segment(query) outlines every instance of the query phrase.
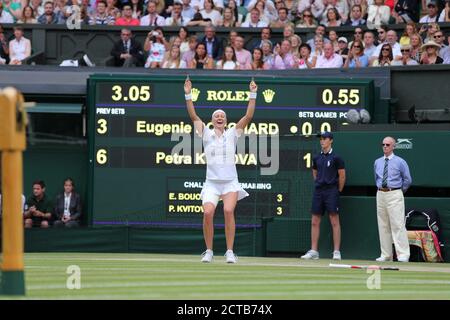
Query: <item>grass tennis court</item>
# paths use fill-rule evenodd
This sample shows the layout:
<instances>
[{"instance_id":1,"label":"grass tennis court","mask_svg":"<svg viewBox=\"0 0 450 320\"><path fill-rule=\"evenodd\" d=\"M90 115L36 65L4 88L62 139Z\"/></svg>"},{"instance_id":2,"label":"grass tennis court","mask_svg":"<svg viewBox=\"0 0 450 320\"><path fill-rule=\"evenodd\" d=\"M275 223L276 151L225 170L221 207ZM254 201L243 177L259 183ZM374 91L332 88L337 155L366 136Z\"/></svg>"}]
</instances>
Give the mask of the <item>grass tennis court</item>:
<instances>
[{"instance_id":1,"label":"grass tennis court","mask_svg":"<svg viewBox=\"0 0 450 320\"><path fill-rule=\"evenodd\" d=\"M216 256L213 264L203 264L199 262L201 256L165 254L103 254L81 253L34 253L25 255L27 299L167 299L172 300L187 299L327 299L450 299L450 264L400 263L381 264L385 266L398 266L402 271L380 271L381 279L381 289L368 290L366 282L371 275L364 270L328 268L330 260L308 261L292 258L274 258L240 257L237 265L227 265L222 255ZM81 270L81 289L68 290L65 285L69 275L66 271L69 265L78 265ZM342 264L372 265L374 261L358 261L342 260Z\"/></svg>"}]
</instances>

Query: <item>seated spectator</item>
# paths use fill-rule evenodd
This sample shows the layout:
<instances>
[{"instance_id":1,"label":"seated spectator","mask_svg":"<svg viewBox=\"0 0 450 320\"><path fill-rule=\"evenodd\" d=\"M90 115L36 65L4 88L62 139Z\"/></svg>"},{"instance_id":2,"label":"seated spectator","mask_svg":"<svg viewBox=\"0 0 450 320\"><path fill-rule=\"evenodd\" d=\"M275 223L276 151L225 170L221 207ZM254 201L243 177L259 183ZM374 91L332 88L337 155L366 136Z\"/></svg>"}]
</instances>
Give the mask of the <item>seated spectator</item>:
<instances>
[{"instance_id":1,"label":"seated spectator","mask_svg":"<svg viewBox=\"0 0 450 320\"><path fill-rule=\"evenodd\" d=\"M222 42L216 35L216 31L214 27L213 26L209 26L205 27L204 32L205 36L199 41L204 44L207 50L207 54L215 60L217 60L222 56L223 50Z\"/></svg>"},{"instance_id":2,"label":"seated spectator","mask_svg":"<svg viewBox=\"0 0 450 320\"><path fill-rule=\"evenodd\" d=\"M181 41L180 46L181 57L184 53L189 50L189 32L187 28L185 27L180 27L178 33L178 37Z\"/></svg>"},{"instance_id":3,"label":"seated spectator","mask_svg":"<svg viewBox=\"0 0 450 320\"><path fill-rule=\"evenodd\" d=\"M342 57L343 61L343 63L345 63L348 56L349 51L348 44L348 40L344 37L340 37L338 40L338 45L339 49L335 52L338 54Z\"/></svg>"},{"instance_id":4,"label":"seated spectator","mask_svg":"<svg viewBox=\"0 0 450 320\"><path fill-rule=\"evenodd\" d=\"M429 41L434 40L434 34L441 29L438 23L430 23L427 25L423 25L418 33L422 35L423 39L423 43L427 43Z\"/></svg>"},{"instance_id":5,"label":"seated spectator","mask_svg":"<svg viewBox=\"0 0 450 320\"><path fill-rule=\"evenodd\" d=\"M207 52L206 47L204 43L198 43L195 50L195 54L193 59L192 60L189 65L189 68L194 69L213 69L214 65L214 63L213 58L207 55Z\"/></svg>"},{"instance_id":6,"label":"seated spectator","mask_svg":"<svg viewBox=\"0 0 450 320\"><path fill-rule=\"evenodd\" d=\"M262 44L264 40L269 40L270 42L271 34L271 30L269 27L265 27L261 29L260 38L252 38L252 40L246 45L246 49L250 51L253 51L254 48L261 48Z\"/></svg>"},{"instance_id":7,"label":"seated spectator","mask_svg":"<svg viewBox=\"0 0 450 320\"><path fill-rule=\"evenodd\" d=\"M400 45L406 45L410 44L410 37L418 32L416 25L413 21L412 21L406 24L404 32L402 36L399 41Z\"/></svg>"},{"instance_id":8,"label":"seated spectator","mask_svg":"<svg viewBox=\"0 0 450 320\"><path fill-rule=\"evenodd\" d=\"M132 10L132 17L138 19L140 19L143 15L143 0L131 0L131 3L130 3Z\"/></svg>"},{"instance_id":9,"label":"seated spectator","mask_svg":"<svg viewBox=\"0 0 450 320\"><path fill-rule=\"evenodd\" d=\"M31 55L31 41L23 36L23 31L22 27L14 27L14 39L10 41L9 46L9 56L10 60L9 65L21 65L23 60L27 58Z\"/></svg>"},{"instance_id":10,"label":"seated spectator","mask_svg":"<svg viewBox=\"0 0 450 320\"><path fill-rule=\"evenodd\" d=\"M121 13L118 7L118 0L106 0L107 6L106 10L106 14L109 16L113 16L115 19L120 18L121 14Z\"/></svg>"},{"instance_id":11,"label":"seated spectator","mask_svg":"<svg viewBox=\"0 0 450 320\"><path fill-rule=\"evenodd\" d=\"M194 36L190 36L188 41L189 49L182 55L182 59L186 64L186 66L189 66L191 61L194 59L195 53L195 49L197 45L197 36L193 35Z\"/></svg>"},{"instance_id":12,"label":"seated spectator","mask_svg":"<svg viewBox=\"0 0 450 320\"><path fill-rule=\"evenodd\" d=\"M107 8L107 3L102 0L97 3L96 12L90 17L89 24L92 25L114 25L115 23L115 17L111 15L108 14L106 10Z\"/></svg>"},{"instance_id":13,"label":"seated spectator","mask_svg":"<svg viewBox=\"0 0 450 320\"><path fill-rule=\"evenodd\" d=\"M46 1L44 5L44 14L41 15L38 19L38 23L43 24L64 24L65 20L61 12L55 13L54 10L54 6L53 2L49 1Z\"/></svg>"},{"instance_id":14,"label":"seated spectator","mask_svg":"<svg viewBox=\"0 0 450 320\"><path fill-rule=\"evenodd\" d=\"M367 67L369 63L369 59L368 58L364 53L364 46L362 41L358 39L357 39L353 41L353 42L349 52L348 57L345 62L344 67L347 68L356 68Z\"/></svg>"},{"instance_id":15,"label":"seated spectator","mask_svg":"<svg viewBox=\"0 0 450 320\"><path fill-rule=\"evenodd\" d=\"M410 51L411 49L410 55L412 59L419 63L420 63L423 42L421 37L418 33L414 34L410 37L410 47L411 45Z\"/></svg>"},{"instance_id":16,"label":"seated spectator","mask_svg":"<svg viewBox=\"0 0 450 320\"><path fill-rule=\"evenodd\" d=\"M111 51L111 54L114 58L114 65L120 67L131 67L142 66L144 58L142 46L138 41L133 38L131 30L125 28L121 30L121 40L117 41L114 45Z\"/></svg>"},{"instance_id":17,"label":"seated spectator","mask_svg":"<svg viewBox=\"0 0 450 320\"><path fill-rule=\"evenodd\" d=\"M375 42L375 36L373 32L371 31L366 31L364 34L363 40L364 44L364 54L368 57L370 58L373 54L376 49Z\"/></svg>"},{"instance_id":18,"label":"seated spectator","mask_svg":"<svg viewBox=\"0 0 450 320\"><path fill-rule=\"evenodd\" d=\"M313 52L315 51L315 47L316 37L318 36L322 39L323 43L328 43L329 41L329 39L325 38L326 30L325 26L321 25L319 25L315 30L315 36L307 41L307 42L310 46Z\"/></svg>"},{"instance_id":19,"label":"seated spectator","mask_svg":"<svg viewBox=\"0 0 450 320\"><path fill-rule=\"evenodd\" d=\"M44 5L42 0L30 0L29 5L33 10L36 18L44 14Z\"/></svg>"},{"instance_id":20,"label":"seated spectator","mask_svg":"<svg viewBox=\"0 0 450 320\"><path fill-rule=\"evenodd\" d=\"M22 14L23 8L27 5L27 1L17 0L2 0L3 4L4 10L10 12L8 13L12 15L14 22L22 18Z\"/></svg>"},{"instance_id":21,"label":"seated spectator","mask_svg":"<svg viewBox=\"0 0 450 320\"><path fill-rule=\"evenodd\" d=\"M374 52L370 60L374 61L373 60L380 57L380 52L381 50L384 46L384 44L388 43L393 55L393 59L396 60L400 60L402 57L400 49L400 45L397 41L397 33L393 30L389 30L386 34L386 38L385 42L378 45L376 50Z\"/></svg>"},{"instance_id":22,"label":"seated spectator","mask_svg":"<svg viewBox=\"0 0 450 320\"><path fill-rule=\"evenodd\" d=\"M24 24L35 24L37 23L37 19L35 17L34 11L32 7L28 6L27 6L23 8L22 17L22 18L17 21L17 23Z\"/></svg>"},{"instance_id":23,"label":"seated spectator","mask_svg":"<svg viewBox=\"0 0 450 320\"><path fill-rule=\"evenodd\" d=\"M14 23L14 17L8 12L4 10L4 6L2 2L0 2L0 23L8 23L6 24Z\"/></svg>"},{"instance_id":24,"label":"seated spectator","mask_svg":"<svg viewBox=\"0 0 450 320\"><path fill-rule=\"evenodd\" d=\"M182 0L182 10L181 14L183 18L189 20L193 19L195 12L196 14L196 10L191 4L191 0Z\"/></svg>"},{"instance_id":25,"label":"seated spectator","mask_svg":"<svg viewBox=\"0 0 450 320\"><path fill-rule=\"evenodd\" d=\"M182 16L182 4L177 2L173 3L173 8L171 12L171 16L166 18L165 23L166 26L187 26L191 20L187 18Z\"/></svg>"},{"instance_id":26,"label":"seated spectator","mask_svg":"<svg viewBox=\"0 0 450 320\"><path fill-rule=\"evenodd\" d=\"M267 40L263 40L261 46L262 51L263 55L262 59L263 59L264 64L264 68L265 70L269 70L271 69L273 64L274 56L272 49L273 49L273 45L271 41Z\"/></svg>"},{"instance_id":27,"label":"seated spectator","mask_svg":"<svg viewBox=\"0 0 450 320\"><path fill-rule=\"evenodd\" d=\"M300 46L300 57L297 63L299 69L310 69L314 68L317 58L317 56L312 56L311 53L311 47L307 44L305 43Z\"/></svg>"},{"instance_id":28,"label":"seated spectator","mask_svg":"<svg viewBox=\"0 0 450 320\"><path fill-rule=\"evenodd\" d=\"M324 53L317 58L317 62L316 63L315 68L339 68L343 66L343 59L338 53L334 53L332 44L331 43L328 43L324 44L324 50L323 48Z\"/></svg>"},{"instance_id":29,"label":"seated spectator","mask_svg":"<svg viewBox=\"0 0 450 320\"><path fill-rule=\"evenodd\" d=\"M191 27L199 26L204 27L208 26L212 26L212 24L211 19L208 18L204 19L200 12L196 12L198 13L195 13L193 18L185 25Z\"/></svg>"},{"instance_id":30,"label":"seated spectator","mask_svg":"<svg viewBox=\"0 0 450 320\"><path fill-rule=\"evenodd\" d=\"M67 178L64 182L64 191L56 196L55 203L54 212L54 227L65 227L69 228L78 227L80 224L80 220L82 213L82 209L81 198L79 194L75 192L73 180L71 178Z\"/></svg>"},{"instance_id":31,"label":"seated spectator","mask_svg":"<svg viewBox=\"0 0 450 320\"><path fill-rule=\"evenodd\" d=\"M291 53L293 54L294 58L296 58L298 59L300 55L299 54L300 45L302 44L302 40L301 40L300 36L294 34L294 35L289 38L289 39L291 43Z\"/></svg>"},{"instance_id":32,"label":"seated spectator","mask_svg":"<svg viewBox=\"0 0 450 320\"><path fill-rule=\"evenodd\" d=\"M312 13L311 10L307 9L301 14L301 18L300 23L299 23L295 26L298 28L316 28L317 26L317 22L316 22ZM306 0L307 1L314 1L312 0ZM304 1L304 0L299 1L301 2Z\"/></svg>"},{"instance_id":33,"label":"seated spectator","mask_svg":"<svg viewBox=\"0 0 450 320\"><path fill-rule=\"evenodd\" d=\"M240 24L241 23L237 22L232 10L233 9L226 7L223 12L222 18L219 25L223 27L232 28L239 26Z\"/></svg>"},{"instance_id":34,"label":"seated spectator","mask_svg":"<svg viewBox=\"0 0 450 320\"><path fill-rule=\"evenodd\" d=\"M145 52L148 52L148 56L145 64L145 68L161 68L162 64L166 51L166 47L169 47L164 38L163 32L161 27L156 27L153 31L149 32L144 44L144 48Z\"/></svg>"},{"instance_id":35,"label":"seated spectator","mask_svg":"<svg viewBox=\"0 0 450 320\"><path fill-rule=\"evenodd\" d=\"M235 39L234 44L235 53L238 61L242 70L250 70L251 68L252 57L250 52L248 50L244 49L244 41L243 37L239 36L238 35Z\"/></svg>"},{"instance_id":36,"label":"seated spectator","mask_svg":"<svg viewBox=\"0 0 450 320\"><path fill-rule=\"evenodd\" d=\"M368 7L368 11L367 24L370 27L374 27L372 26L378 27L382 25L389 24L390 16L391 9L386 5L384 0L374 0L374 3Z\"/></svg>"},{"instance_id":37,"label":"seated spectator","mask_svg":"<svg viewBox=\"0 0 450 320\"><path fill-rule=\"evenodd\" d=\"M263 52L261 48L254 48L252 54L252 62L251 66L252 70L264 70L264 63L263 56Z\"/></svg>"},{"instance_id":38,"label":"seated spectator","mask_svg":"<svg viewBox=\"0 0 450 320\"><path fill-rule=\"evenodd\" d=\"M414 65L418 65L418 62L411 58L411 45L407 44L405 45L401 45L402 60L395 60L392 62L392 66L399 66Z\"/></svg>"},{"instance_id":39,"label":"seated spectator","mask_svg":"<svg viewBox=\"0 0 450 320\"><path fill-rule=\"evenodd\" d=\"M237 24L236 26L240 26L244 18L242 14L239 13L238 8L238 7L235 0L229 0L228 3L227 7L231 9L233 13L233 15Z\"/></svg>"},{"instance_id":40,"label":"seated spectator","mask_svg":"<svg viewBox=\"0 0 450 320\"><path fill-rule=\"evenodd\" d=\"M229 35L227 41L227 45L231 45L231 46L235 47L235 40L238 35L237 31L233 30L232 29L229 33Z\"/></svg>"},{"instance_id":41,"label":"seated spectator","mask_svg":"<svg viewBox=\"0 0 450 320\"><path fill-rule=\"evenodd\" d=\"M251 18L251 11L256 8L259 12L259 17L261 21L268 25L277 18L277 11L279 8L277 3L274 4L272 1L262 0L252 0L247 7L248 14L246 16L244 21L248 22ZM285 7L284 2L280 2L284 5L282 6Z\"/></svg>"},{"instance_id":42,"label":"seated spectator","mask_svg":"<svg viewBox=\"0 0 450 320\"><path fill-rule=\"evenodd\" d=\"M294 24L289 20L288 13L288 9L283 7L278 9L278 18L271 22L270 25L271 28L284 28L285 26L289 26L294 27Z\"/></svg>"},{"instance_id":43,"label":"seated spectator","mask_svg":"<svg viewBox=\"0 0 450 320\"><path fill-rule=\"evenodd\" d=\"M397 24L398 23L406 23L411 21L418 22L419 22L419 1L415 0L398 0L395 5L394 10L391 15L395 18Z\"/></svg>"},{"instance_id":44,"label":"seated spectator","mask_svg":"<svg viewBox=\"0 0 450 320\"><path fill-rule=\"evenodd\" d=\"M373 67L377 67L390 66L394 60L393 51L391 45L388 43L383 43L385 44L381 44L381 49L379 52L379 56L373 61L372 65Z\"/></svg>"},{"instance_id":45,"label":"seated spectator","mask_svg":"<svg viewBox=\"0 0 450 320\"><path fill-rule=\"evenodd\" d=\"M292 26L288 25L283 28L283 38L285 39L289 39L295 34L294 29Z\"/></svg>"},{"instance_id":46,"label":"seated spectator","mask_svg":"<svg viewBox=\"0 0 450 320\"><path fill-rule=\"evenodd\" d=\"M361 17L367 17L368 5L367 0L348 0L349 8L353 8L354 5L360 6L361 10ZM372 3L373 3L373 0L368 0Z\"/></svg>"},{"instance_id":47,"label":"seated spectator","mask_svg":"<svg viewBox=\"0 0 450 320\"><path fill-rule=\"evenodd\" d=\"M216 65L216 69L231 70L238 70L240 69L240 65L237 61L235 52L233 47L229 46L226 46L221 60L218 61Z\"/></svg>"},{"instance_id":48,"label":"seated spectator","mask_svg":"<svg viewBox=\"0 0 450 320\"><path fill-rule=\"evenodd\" d=\"M221 19L221 13L217 10L216 10L214 6L214 2L211 0L204 0L204 9L200 11L201 15L202 15L203 19L210 19L212 23L213 26L217 26L220 25Z\"/></svg>"},{"instance_id":49,"label":"seated spectator","mask_svg":"<svg viewBox=\"0 0 450 320\"><path fill-rule=\"evenodd\" d=\"M443 57L443 53L446 47L447 47L444 42L445 41L445 37L443 31L441 30L438 31L433 34L434 42L438 44L441 48L439 52L438 50L438 54L442 59Z\"/></svg>"},{"instance_id":50,"label":"seated spectator","mask_svg":"<svg viewBox=\"0 0 450 320\"><path fill-rule=\"evenodd\" d=\"M354 31L354 36L353 40L358 40L363 41L363 29L360 27L356 27ZM351 48L353 41L352 41L347 45Z\"/></svg>"},{"instance_id":51,"label":"seated spectator","mask_svg":"<svg viewBox=\"0 0 450 320\"><path fill-rule=\"evenodd\" d=\"M450 22L450 0L445 0L445 6L443 10L442 10L440 15L439 16L438 22Z\"/></svg>"},{"instance_id":52,"label":"seated spectator","mask_svg":"<svg viewBox=\"0 0 450 320\"><path fill-rule=\"evenodd\" d=\"M9 62L9 46L6 35L5 34L2 26L0 24L0 64L8 64Z\"/></svg>"},{"instance_id":53,"label":"seated spectator","mask_svg":"<svg viewBox=\"0 0 450 320\"><path fill-rule=\"evenodd\" d=\"M115 25L120 26L137 26L141 25L139 19L133 18L132 15L132 9L130 5L126 4L125 6L124 4L122 11L122 15L120 18L116 19Z\"/></svg>"},{"instance_id":54,"label":"seated spectator","mask_svg":"<svg viewBox=\"0 0 450 320\"><path fill-rule=\"evenodd\" d=\"M445 61L440 57L438 55L438 53L441 48L436 42L432 40L422 45L422 55L421 59L420 64L441 64Z\"/></svg>"},{"instance_id":55,"label":"seated spectator","mask_svg":"<svg viewBox=\"0 0 450 320\"><path fill-rule=\"evenodd\" d=\"M378 45L381 43L384 43L386 41L388 29L387 26L379 26L381 27L377 28L377 39L375 44Z\"/></svg>"},{"instance_id":56,"label":"seated spectator","mask_svg":"<svg viewBox=\"0 0 450 320\"><path fill-rule=\"evenodd\" d=\"M260 19L260 12L257 8L253 8L250 13L250 19L246 21L241 24L241 27L252 28L258 28L267 27L268 25L268 23Z\"/></svg>"},{"instance_id":57,"label":"seated spectator","mask_svg":"<svg viewBox=\"0 0 450 320\"><path fill-rule=\"evenodd\" d=\"M292 48L290 40L286 39L284 39L281 43L280 49L279 50L275 55L272 67L273 70L279 70L292 69L297 68L296 61L294 57L291 52L291 48Z\"/></svg>"},{"instance_id":58,"label":"seated spectator","mask_svg":"<svg viewBox=\"0 0 450 320\"><path fill-rule=\"evenodd\" d=\"M324 0L325 9L322 14L322 16L320 22L321 24L326 25L328 12L329 9L332 8L336 9L338 12L338 16L340 16L340 22L344 24L346 23L347 18L349 14L349 10L347 1L345 0ZM338 18L335 19L338 20Z\"/></svg>"},{"instance_id":59,"label":"seated spectator","mask_svg":"<svg viewBox=\"0 0 450 320\"><path fill-rule=\"evenodd\" d=\"M450 33L447 38L448 38L447 40L449 44L449 45L442 49L441 48L440 54L444 61L443 63L446 64L450 64Z\"/></svg>"},{"instance_id":60,"label":"seated spectator","mask_svg":"<svg viewBox=\"0 0 450 320\"><path fill-rule=\"evenodd\" d=\"M323 50L324 40L322 36L318 35L314 37L314 46L312 49L312 55L316 57L317 57L323 54ZM339 45L339 41L338 39L338 43Z\"/></svg>"},{"instance_id":61,"label":"seated spectator","mask_svg":"<svg viewBox=\"0 0 450 320\"><path fill-rule=\"evenodd\" d=\"M333 45L334 51L335 53L338 49L339 50L338 40L338 36L335 30L330 30L328 34L328 38L331 44Z\"/></svg>"},{"instance_id":62,"label":"seated spectator","mask_svg":"<svg viewBox=\"0 0 450 320\"><path fill-rule=\"evenodd\" d=\"M164 59L162 64L162 68L169 69L183 69L187 68L186 62L181 59L181 53L180 49L177 45L173 45L170 50L169 53Z\"/></svg>"},{"instance_id":63,"label":"seated spectator","mask_svg":"<svg viewBox=\"0 0 450 320\"><path fill-rule=\"evenodd\" d=\"M153 0L149 0L147 4L147 14L144 16L140 18L140 25L143 26L165 26L165 18L157 13L156 8L156 4Z\"/></svg>"},{"instance_id":64,"label":"seated spectator","mask_svg":"<svg viewBox=\"0 0 450 320\"><path fill-rule=\"evenodd\" d=\"M28 198L26 202L26 209L24 213L25 223L25 228L39 227L44 228L48 228L52 218L53 207L52 203L45 193L45 189L46 187L44 181L40 180L33 182L32 189L33 187L33 195Z\"/></svg>"},{"instance_id":65,"label":"seated spectator","mask_svg":"<svg viewBox=\"0 0 450 320\"><path fill-rule=\"evenodd\" d=\"M337 9L333 7L328 9L327 8L326 20L324 21L324 25L327 27L337 27L341 26L342 22L341 23L341 18Z\"/></svg>"},{"instance_id":66,"label":"seated spectator","mask_svg":"<svg viewBox=\"0 0 450 320\"><path fill-rule=\"evenodd\" d=\"M438 5L436 1L434 0L430 0L427 5L428 12L429 13L421 18L420 18L419 22L426 24L424 23L438 22L439 17L438 13L439 13Z\"/></svg>"},{"instance_id":67,"label":"seated spectator","mask_svg":"<svg viewBox=\"0 0 450 320\"><path fill-rule=\"evenodd\" d=\"M324 3L323 1L311 0L299 0L297 8L297 13L303 15L303 22L305 19L304 12L308 12L313 15L316 21L320 21L322 18L322 12L323 14L325 8Z\"/></svg>"},{"instance_id":68,"label":"seated spectator","mask_svg":"<svg viewBox=\"0 0 450 320\"><path fill-rule=\"evenodd\" d=\"M350 17L349 18L345 24L347 26L352 26L356 27L357 26L361 26L366 24L366 22L363 18L362 8L361 5L353 5L351 9Z\"/></svg>"}]
</instances>

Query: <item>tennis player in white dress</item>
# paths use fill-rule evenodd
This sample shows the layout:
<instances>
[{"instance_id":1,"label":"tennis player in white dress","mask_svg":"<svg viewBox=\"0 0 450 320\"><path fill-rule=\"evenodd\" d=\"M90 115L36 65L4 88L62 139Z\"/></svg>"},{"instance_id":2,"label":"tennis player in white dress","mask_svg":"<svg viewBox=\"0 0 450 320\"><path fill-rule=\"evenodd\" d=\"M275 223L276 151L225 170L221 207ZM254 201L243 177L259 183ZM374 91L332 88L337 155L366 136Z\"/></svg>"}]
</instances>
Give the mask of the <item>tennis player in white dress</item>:
<instances>
[{"instance_id":1,"label":"tennis player in white dress","mask_svg":"<svg viewBox=\"0 0 450 320\"><path fill-rule=\"evenodd\" d=\"M193 123L197 134L202 137L207 165L206 178L201 194L202 203L204 212L203 223L203 230L206 247L206 251L202 255L201 261L208 263L213 261L213 242L214 230L213 219L216 207L220 198L223 202L225 223L225 230L227 250L225 256L227 263L237 263L237 258L233 251L235 232L235 221L234 212L237 202L249 194L239 185L235 161L235 157L237 141L243 130L251 121L254 115L257 92L257 84L252 80L249 87L250 91L249 101L246 113L237 123L234 127L226 129L227 123L226 113L220 109L213 112L211 121L213 129L208 128L196 113L192 100L191 94L192 84L188 77L184 85L185 97L187 109L189 115Z\"/></svg>"}]
</instances>

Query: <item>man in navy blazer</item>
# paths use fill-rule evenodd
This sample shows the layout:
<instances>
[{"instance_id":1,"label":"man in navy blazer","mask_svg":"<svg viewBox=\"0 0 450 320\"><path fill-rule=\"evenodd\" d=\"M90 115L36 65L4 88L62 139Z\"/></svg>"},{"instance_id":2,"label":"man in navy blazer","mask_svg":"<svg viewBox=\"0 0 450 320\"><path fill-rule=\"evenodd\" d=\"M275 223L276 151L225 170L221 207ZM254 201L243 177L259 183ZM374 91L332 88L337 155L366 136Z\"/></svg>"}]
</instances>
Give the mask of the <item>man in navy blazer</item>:
<instances>
[{"instance_id":1,"label":"man in navy blazer","mask_svg":"<svg viewBox=\"0 0 450 320\"><path fill-rule=\"evenodd\" d=\"M202 41L199 42L204 44L207 50L207 54L213 58L215 60L220 60L222 56L223 51L223 47L221 39L218 38L215 33L215 28L212 26L206 26L204 31L205 35L201 40Z\"/></svg>"}]
</instances>

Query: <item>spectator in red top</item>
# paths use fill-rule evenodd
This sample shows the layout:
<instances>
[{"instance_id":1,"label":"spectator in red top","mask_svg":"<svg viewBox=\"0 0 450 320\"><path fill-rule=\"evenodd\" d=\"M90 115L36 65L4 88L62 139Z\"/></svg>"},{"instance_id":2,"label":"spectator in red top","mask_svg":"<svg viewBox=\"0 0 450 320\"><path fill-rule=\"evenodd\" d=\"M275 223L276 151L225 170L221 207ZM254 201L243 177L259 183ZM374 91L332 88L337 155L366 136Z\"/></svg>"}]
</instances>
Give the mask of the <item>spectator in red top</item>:
<instances>
[{"instance_id":1,"label":"spectator in red top","mask_svg":"<svg viewBox=\"0 0 450 320\"><path fill-rule=\"evenodd\" d=\"M124 26L138 26L141 24L140 23L139 19L135 18L132 17L132 12L133 14L132 7L128 4L127 4L123 6L122 15L122 17L118 18L116 21L115 25Z\"/></svg>"}]
</instances>

